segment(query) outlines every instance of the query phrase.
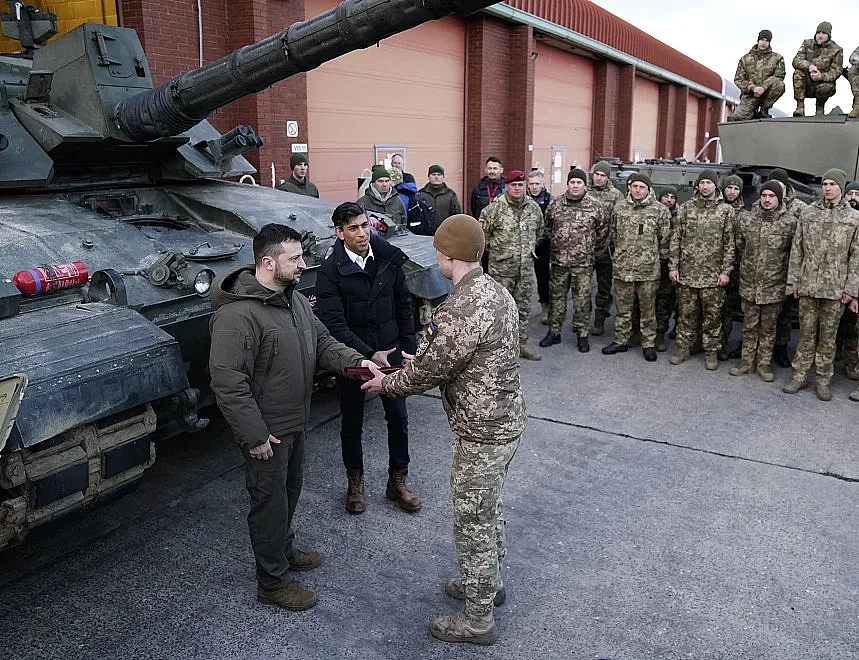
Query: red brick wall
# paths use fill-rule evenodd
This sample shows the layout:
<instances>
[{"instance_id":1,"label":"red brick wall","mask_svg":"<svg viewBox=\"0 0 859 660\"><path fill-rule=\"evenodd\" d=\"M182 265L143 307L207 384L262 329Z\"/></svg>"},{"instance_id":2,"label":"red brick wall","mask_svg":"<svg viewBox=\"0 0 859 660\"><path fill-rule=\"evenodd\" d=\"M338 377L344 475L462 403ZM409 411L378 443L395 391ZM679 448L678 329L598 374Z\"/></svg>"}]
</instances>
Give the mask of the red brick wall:
<instances>
[{"instance_id":1,"label":"red brick wall","mask_svg":"<svg viewBox=\"0 0 859 660\"><path fill-rule=\"evenodd\" d=\"M685 123L687 110L688 88L670 83L660 84L656 158L669 158L670 159L682 156L684 148L685 136Z\"/></svg>"},{"instance_id":2,"label":"red brick wall","mask_svg":"<svg viewBox=\"0 0 859 660\"><path fill-rule=\"evenodd\" d=\"M265 146L245 155L259 171L256 182L270 186L271 162L275 164L278 179L288 176L292 142L307 142L306 75L300 74L259 93L214 111L208 120L223 133L238 124L248 124L265 139ZM136 29L146 53L154 83L159 84L177 74L200 66L196 2L178 4L170 0L119 0L121 26ZM293 22L304 20L304 3L279 0L259 0L243 3L213 2L207 0L203 4L203 62L208 64L241 47L278 32ZM285 129L286 119L299 120L299 137L294 140L287 139Z\"/></svg>"},{"instance_id":3,"label":"red brick wall","mask_svg":"<svg viewBox=\"0 0 859 660\"><path fill-rule=\"evenodd\" d=\"M623 65L608 61L599 61L594 66L594 106L592 143L593 147L592 162L600 156L615 156L626 160L631 157L634 84L635 76L635 67L631 65Z\"/></svg>"}]
</instances>

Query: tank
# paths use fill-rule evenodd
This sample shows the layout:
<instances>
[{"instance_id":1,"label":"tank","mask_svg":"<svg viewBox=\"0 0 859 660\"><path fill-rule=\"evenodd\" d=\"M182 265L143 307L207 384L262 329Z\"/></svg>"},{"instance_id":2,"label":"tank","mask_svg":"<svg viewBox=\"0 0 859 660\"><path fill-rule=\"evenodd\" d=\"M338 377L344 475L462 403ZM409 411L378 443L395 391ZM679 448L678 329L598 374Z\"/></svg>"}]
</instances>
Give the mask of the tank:
<instances>
[{"instance_id":1,"label":"tank","mask_svg":"<svg viewBox=\"0 0 859 660\"><path fill-rule=\"evenodd\" d=\"M339 6L156 87L135 31L89 22L45 45L55 29L49 14L10 3L13 13L1 16L4 33L21 38L22 52L0 57L0 239L3 248L0 273L0 383L7 383L0 395L0 421L5 420L0 442L0 549L21 541L32 527L88 507L133 485L155 460L154 441L180 431L199 431L209 422L197 413L209 399L207 365L211 283L220 272L253 261L252 240L259 228L275 218L301 231L307 267L299 288L312 302L317 269L333 242L332 203L275 190L226 181L255 171L243 155L263 143L250 126L238 126L223 135L205 119L213 110L353 50L368 47L396 33L455 12L464 16L494 3L475 0L347 0ZM418 311L447 294L450 284L437 270L431 238L413 235L396 225L383 233L409 256L405 274Z\"/></svg>"}]
</instances>

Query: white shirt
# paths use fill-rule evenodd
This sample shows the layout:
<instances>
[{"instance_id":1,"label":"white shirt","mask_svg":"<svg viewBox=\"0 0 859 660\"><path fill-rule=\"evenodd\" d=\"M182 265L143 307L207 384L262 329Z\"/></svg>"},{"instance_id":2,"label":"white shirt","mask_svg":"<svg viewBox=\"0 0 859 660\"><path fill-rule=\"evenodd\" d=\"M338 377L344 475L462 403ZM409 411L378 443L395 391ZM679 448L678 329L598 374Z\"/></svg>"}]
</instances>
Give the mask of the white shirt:
<instances>
[{"instance_id":1,"label":"white shirt","mask_svg":"<svg viewBox=\"0 0 859 660\"><path fill-rule=\"evenodd\" d=\"M367 261L368 260L373 257L372 245L370 244L368 247L368 253L366 257L363 257L357 254L346 248L344 242L344 248L347 255L354 264L358 265L361 269L365 269Z\"/></svg>"}]
</instances>

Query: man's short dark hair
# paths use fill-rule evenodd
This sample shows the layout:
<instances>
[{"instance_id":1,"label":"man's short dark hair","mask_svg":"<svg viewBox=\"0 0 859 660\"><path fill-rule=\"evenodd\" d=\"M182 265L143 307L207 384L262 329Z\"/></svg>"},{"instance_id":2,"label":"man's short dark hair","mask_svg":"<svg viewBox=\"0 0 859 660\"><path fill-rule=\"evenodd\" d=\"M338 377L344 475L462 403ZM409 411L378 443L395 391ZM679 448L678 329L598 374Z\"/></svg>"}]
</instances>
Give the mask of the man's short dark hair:
<instances>
[{"instance_id":1,"label":"man's short dark hair","mask_svg":"<svg viewBox=\"0 0 859 660\"><path fill-rule=\"evenodd\" d=\"M351 219L365 214L365 211L361 205L355 202L345 202L336 207L332 215L332 220L335 227L340 228L344 227Z\"/></svg>"},{"instance_id":2,"label":"man's short dark hair","mask_svg":"<svg viewBox=\"0 0 859 660\"><path fill-rule=\"evenodd\" d=\"M485 164L487 164L490 162L495 162L499 164L499 166L503 166L503 164L499 156L490 156L486 159Z\"/></svg>"},{"instance_id":3,"label":"man's short dark hair","mask_svg":"<svg viewBox=\"0 0 859 660\"><path fill-rule=\"evenodd\" d=\"M275 223L271 223L262 227L253 240L253 248L255 261L256 265L260 265L264 256L275 257L283 252L282 243L288 241L295 241L301 243L302 237L300 233L293 228L285 225Z\"/></svg>"}]
</instances>

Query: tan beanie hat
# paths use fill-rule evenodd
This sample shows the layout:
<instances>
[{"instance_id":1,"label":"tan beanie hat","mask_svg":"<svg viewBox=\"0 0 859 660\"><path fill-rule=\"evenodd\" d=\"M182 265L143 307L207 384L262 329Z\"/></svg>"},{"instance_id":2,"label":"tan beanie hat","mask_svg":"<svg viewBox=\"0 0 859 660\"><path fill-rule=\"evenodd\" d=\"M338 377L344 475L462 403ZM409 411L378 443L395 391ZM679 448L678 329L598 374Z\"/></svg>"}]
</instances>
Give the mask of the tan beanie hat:
<instances>
[{"instance_id":1,"label":"tan beanie hat","mask_svg":"<svg viewBox=\"0 0 859 660\"><path fill-rule=\"evenodd\" d=\"M485 248L485 238L483 229L479 222L469 215L463 214L458 214L449 217L441 223L434 236L434 247L440 252L449 258L466 262L476 262L480 260Z\"/></svg>"}]
</instances>

